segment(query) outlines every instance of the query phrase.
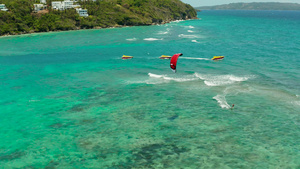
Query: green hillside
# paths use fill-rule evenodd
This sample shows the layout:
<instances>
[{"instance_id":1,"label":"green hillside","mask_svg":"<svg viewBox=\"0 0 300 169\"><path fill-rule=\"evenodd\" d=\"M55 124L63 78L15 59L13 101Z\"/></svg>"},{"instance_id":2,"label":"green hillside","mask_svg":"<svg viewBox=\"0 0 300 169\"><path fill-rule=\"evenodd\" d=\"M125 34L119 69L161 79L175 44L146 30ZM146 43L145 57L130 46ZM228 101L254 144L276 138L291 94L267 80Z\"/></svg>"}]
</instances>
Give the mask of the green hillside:
<instances>
[{"instance_id":1,"label":"green hillside","mask_svg":"<svg viewBox=\"0 0 300 169\"><path fill-rule=\"evenodd\" d=\"M179 19L192 19L197 17L196 11L193 7L178 0L97 0L96 2L90 1L78 1L82 8L88 9L89 17L80 17L74 9L70 9L62 11L52 10L51 7L51 0L47 0L48 8L47 13L33 13L33 4L39 2L39 0L0 0L0 4L5 4L9 11L0 11L0 35L10 35L27 33L40 32L71 30L81 29L102 28L124 26L132 26L143 25L160 24Z\"/></svg>"},{"instance_id":2,"label":"green hillside","mask_svg":"<svg viewBox=\"0 0 300 169\"><path fill-rule=\"evenodd\" d=\"M223 5L209 6L198 7L195 9L204 10L202 9L215 10L300 10L300 4L294 3L286 3L268 2L262 2L258 3L255 2L251 3L232 3Z\"/></svg>"}]
</instances>

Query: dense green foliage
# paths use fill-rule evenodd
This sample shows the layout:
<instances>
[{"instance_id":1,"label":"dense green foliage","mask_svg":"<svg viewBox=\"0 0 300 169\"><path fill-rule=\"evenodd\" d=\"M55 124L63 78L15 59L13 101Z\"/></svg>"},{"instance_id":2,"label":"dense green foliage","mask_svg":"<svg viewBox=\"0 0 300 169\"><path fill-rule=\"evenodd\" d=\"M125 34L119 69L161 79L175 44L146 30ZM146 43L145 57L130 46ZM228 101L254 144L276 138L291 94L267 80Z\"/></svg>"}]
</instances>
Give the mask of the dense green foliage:
<instances>
[{"instance_id":1,"label":"dense green foliage","mask_svg":"<svg viewBox=\"0 0 300 169\"><path fill-rule=\"evenodd\" d=\"M33 3L39 3L39 0L0 0L0 4L4 3L9 10L8 12L0 11L0 35L17 34L37 32L42 32L62 30L68 30L111 27L126 26L147 25L165 23L173 20L182 19L187 19L196 18L196 12L194 8L187 4L182 3L180 0L97 0L96 2L90 1L79 1L78 3L84 8L88 9L89 17L80 17L74 9L70 9L62 11L51 10L51 0L47 0L48 9L49 13L33 13Z\"/></svg>"},{"instance_id":2,"label":"dense green foliage","mask_svg":"<svg viewBox=\"0 0 300 169\"><path fill-rule=\"evenodd\" d=\"M287 3L269 2L262 2L258 3L254 2L255 3L232 3L224 5L208 6L198 7L195 9L202 9L219 10L259 10L300 10L300 4L294 3Z\"/></svg>"}]
</instances>

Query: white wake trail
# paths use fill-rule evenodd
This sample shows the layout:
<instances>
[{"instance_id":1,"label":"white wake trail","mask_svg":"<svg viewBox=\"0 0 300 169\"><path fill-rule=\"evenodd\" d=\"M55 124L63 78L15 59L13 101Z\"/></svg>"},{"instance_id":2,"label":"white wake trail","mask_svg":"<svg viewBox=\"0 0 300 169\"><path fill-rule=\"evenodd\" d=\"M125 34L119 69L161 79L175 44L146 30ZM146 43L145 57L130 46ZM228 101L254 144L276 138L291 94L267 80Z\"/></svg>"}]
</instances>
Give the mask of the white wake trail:
<instances>
[{"instance_id":1,"label":"white wake trail","mask_svg":"<svg viewBox=\"0 0 300 169\"><path fill-rule=\"evenodd\" d=\"M221 95L216 95L218 96L213 97L213 99L217 100L217 101L219 104L221 108L229 109L230 107L230 106L227 102L225 96Z\"/></svg>"},{"instance_id":2,"label":"white wake trail","mask_svg":"<svg viewBox=\"0 0 300 169\"><path fill-rule=\"evenodd\" d=\"M207 58L200 58L186 57L180 57L180 59L183 58L181 59L185 59L198 60L211 60Z\"/></svg>"}]
</instances>

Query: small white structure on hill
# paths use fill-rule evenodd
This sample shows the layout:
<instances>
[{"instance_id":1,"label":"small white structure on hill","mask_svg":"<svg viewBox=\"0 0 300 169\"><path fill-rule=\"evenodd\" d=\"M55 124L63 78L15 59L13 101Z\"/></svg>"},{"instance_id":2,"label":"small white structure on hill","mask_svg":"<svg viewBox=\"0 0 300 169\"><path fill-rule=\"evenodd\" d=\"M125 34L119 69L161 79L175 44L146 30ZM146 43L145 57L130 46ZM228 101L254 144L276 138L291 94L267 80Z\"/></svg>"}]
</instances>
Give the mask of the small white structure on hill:
<instances>
[{"instance_id":1,"label":"small white structure on hill","mask_svg":"<svg viewBox=\"0 0 300 169\"><path fill-rule=\"evenodd\" d=\"M42 10L47 9L47 6L43 4L34 4L34 12L38 12Z\"/></svg>"},{"instance_id":2,"label":"small white structure on hill","mask_svg":"<svg viewBox=\"0 0 300 169\"><path fill-rule=\"evenodd\" d=\"M76 9L77 13L79 13L79 15L83 17L87 17L88 15L87 9L77 8Z\"/></svg>"},{"instance_id":3,"label":"small white structure on hill","mask_svg":"<svg viewBox=\"0 0 300 169\"><path fill-rule=\"evenodd\" d=\"M74 5L74 1L66 0L64 1L52 1L52 9L59 10L63 10L73 8L80 7L80 5Z\"/></svg>"},{"instance_id":4,"label":"small white structure on hill","mask_svg":"<svg viewBox=\"0 0 300 169\"><path fill-rule=\"evenodd\" d=\"M8 11L8 10L5 5L6 4L0 4L0 10L3 11Z\"/></svg>"},{"instance_id":5,"label":"small white structure on hill","mask_svg":"<svg viewBox=\"0 0 300 169\"><path fill-rule=\"evenodd\" d=\"M60 1L52 1L51 5L52 7L52 9L59 10L63 10L62 7L62 2Z\"/></svg>"},{"instance_id":6,"label":"small white structure on hill","mask_svg":"<svg viewBox=\"0 0 300 169\"><path fill-rule=\"evenodd\" d=\"M46 0L40 0L40 3L45 4L46 4Z\"/></svg>"}]
</instances>

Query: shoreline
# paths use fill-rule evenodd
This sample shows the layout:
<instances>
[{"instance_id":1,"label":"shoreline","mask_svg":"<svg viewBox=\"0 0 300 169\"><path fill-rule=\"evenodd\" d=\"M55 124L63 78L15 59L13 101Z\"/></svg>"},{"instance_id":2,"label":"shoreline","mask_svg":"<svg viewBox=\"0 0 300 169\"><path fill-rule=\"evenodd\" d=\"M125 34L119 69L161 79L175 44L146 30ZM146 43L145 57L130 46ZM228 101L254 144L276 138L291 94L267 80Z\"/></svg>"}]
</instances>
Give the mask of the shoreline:
<instances>
[{"instance_id":1,"label":"shoreline","mask_svg":"<svg viewBox=\"0 0 300 169\"><path fill-rule=\"evenodd\" d=\"M159 23L154 23L147 25L136 25L132 26L118 25L114 27L96 27L88 29L79 29L81 28L66 30L49 31L47 32L32 32L16 34L10 34L0 35L0 38L16 36L27 35L35 34L46 33L50 33L65 32L72 31L89 30L105 29L120 28L130 27L141 26L147 26L162 25L167 24L173 22L183 21L192 20L197 20L199 19L197 16L196 18L177 20L163 21L165 22Z\"/></svg>"}]
</instances>

